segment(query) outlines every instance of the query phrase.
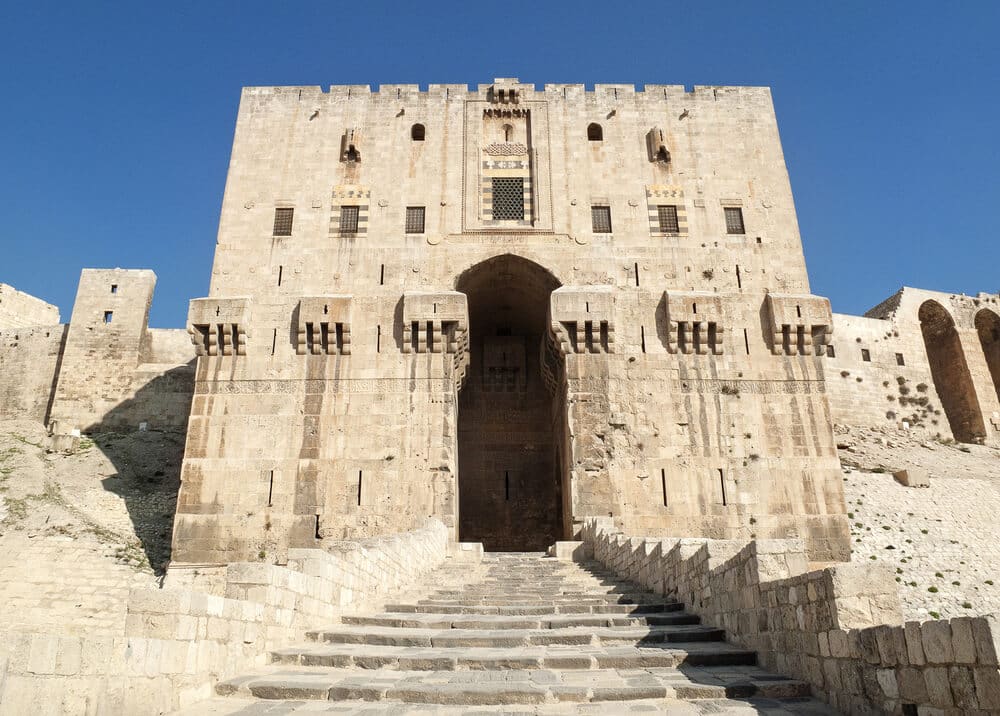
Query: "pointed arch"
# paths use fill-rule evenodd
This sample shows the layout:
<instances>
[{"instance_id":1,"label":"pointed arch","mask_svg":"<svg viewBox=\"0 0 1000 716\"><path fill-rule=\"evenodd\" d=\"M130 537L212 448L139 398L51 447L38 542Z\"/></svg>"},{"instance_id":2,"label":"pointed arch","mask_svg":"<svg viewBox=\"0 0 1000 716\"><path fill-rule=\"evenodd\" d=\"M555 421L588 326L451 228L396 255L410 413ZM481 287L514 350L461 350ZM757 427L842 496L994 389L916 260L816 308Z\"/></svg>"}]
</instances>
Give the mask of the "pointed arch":
<instances>
[{"instance_id":1,"label":"pointed arch","mask_svg":"<svg viewBox=\"0 0 1000 716\"><path fill-rule=\"evenodd\" d=\"M974 322L998 400L1000 402L1000 315L989 309L984 308L976 314Z\"/></svg>"},{"instance_id":2,"label":"pointed arch","mask_svg":"<svg viewBox=\"0 0 1000 716\"><path fill-rule=\"evenodd\" d=\"M918 314L933 382L956 441L970 443L982 443L986 436L983 418L962 346L953 318L941 304L929 299L920 306Z\"/></svg>"},{"instance_id":3,"label":"pointed arch","mask_svg":"<svg viewBox=\"0 0 1000 716\"><path fill-rule=\"evenodd\" d=\"M597 123L590 123L587 128L587 137L589 141L597 141L595 142L603 141L603 129L601 125Z\"/></svg>"}]
</instances>

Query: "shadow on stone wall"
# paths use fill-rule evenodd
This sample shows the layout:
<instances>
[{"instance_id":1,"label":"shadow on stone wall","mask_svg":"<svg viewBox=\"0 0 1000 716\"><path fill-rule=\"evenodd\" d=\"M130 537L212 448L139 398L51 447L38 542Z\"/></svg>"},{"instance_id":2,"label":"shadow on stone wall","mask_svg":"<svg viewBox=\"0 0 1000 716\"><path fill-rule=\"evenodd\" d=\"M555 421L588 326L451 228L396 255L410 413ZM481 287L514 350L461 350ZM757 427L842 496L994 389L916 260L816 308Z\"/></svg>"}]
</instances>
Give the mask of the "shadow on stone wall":
<instances>
[{"instance_id":1,"label":"shadow on stone wall","mask_svg":"<svg viewBox=\"0 0 1000 716\"><path fill-rule=\"evenodd\" d=\"M106 414L103 420L82 430L114 465L117 473L102 479L102 487L123 499L137 536L150 565L157 576L163 575L170 558L172 530L184 451L187 421L193 392L195 362L166 371L151 380L138 391L134 397L124 401Z\"/></svg>"}]
</instances>

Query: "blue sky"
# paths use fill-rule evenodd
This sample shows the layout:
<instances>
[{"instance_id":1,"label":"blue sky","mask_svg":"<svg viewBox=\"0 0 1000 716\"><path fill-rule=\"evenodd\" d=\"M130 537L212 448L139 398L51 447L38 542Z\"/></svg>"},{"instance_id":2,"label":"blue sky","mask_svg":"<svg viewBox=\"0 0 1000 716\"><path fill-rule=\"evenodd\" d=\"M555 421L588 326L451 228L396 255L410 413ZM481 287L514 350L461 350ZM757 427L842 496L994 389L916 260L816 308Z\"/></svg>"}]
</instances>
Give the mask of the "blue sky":
<instances>
[{"instance_id":1,"label":"blue sky","mask_svg":"<svg viewBox=\"0 0 1000 716\"><path fill-rule=\"evenodd\" d=\"M1000 2L588 2L325 2L17 3L5 0L0 31L0 75L5 101L0 116L0 183L5 217L0 232L0 280L57 304L68 320L81 267L153 268L159 278L151 319L152 326L183 326L188 299L206 294L238 99L241 86L409 83L485 83L497 76L515 76L526 82L595 82L771 85L814 293L830 296L836 312L863 312L904 284L965 294L1000 290L1000 133Z\"/></svg>"}]
</instances>

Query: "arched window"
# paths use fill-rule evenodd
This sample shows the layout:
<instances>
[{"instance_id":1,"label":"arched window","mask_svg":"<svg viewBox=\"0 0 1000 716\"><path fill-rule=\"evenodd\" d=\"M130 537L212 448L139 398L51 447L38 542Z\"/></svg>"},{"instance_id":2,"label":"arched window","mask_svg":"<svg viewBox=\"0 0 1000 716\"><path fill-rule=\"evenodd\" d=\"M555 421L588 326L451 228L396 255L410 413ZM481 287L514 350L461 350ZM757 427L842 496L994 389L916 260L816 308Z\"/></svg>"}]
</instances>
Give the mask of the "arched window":
<instances>
[{"instance_id":1,"label":"arched window","mask_svg":"<svg viewBox=\"0 0 1000 716\"><path fill-rule=\"evenodd\" d=\"M502 127L502 131L504 138L504 142L511 142L513 139L513 126L510 124L504 124Z\"/></svg>"},{"instance_id":2,"label":"arched window","mask_svg":"<svg viewBox=\"0 0 1000 716\"><path fill-rule=\"evenodd\" d=\"M603 130L600 124L594 123L588 124L587 133L587 137L589 141L603 141Z\"/></svg>"},{"instance_id":3,"label":"arched window","mask_svg":"<svg viewBox=\"0 0 1000 716\"><path fill-rule=\"evenodd\" d=\"M411 131L411 141L425 141L425 125L418 123L412 126Z\"/></svg>"}]
</instances>

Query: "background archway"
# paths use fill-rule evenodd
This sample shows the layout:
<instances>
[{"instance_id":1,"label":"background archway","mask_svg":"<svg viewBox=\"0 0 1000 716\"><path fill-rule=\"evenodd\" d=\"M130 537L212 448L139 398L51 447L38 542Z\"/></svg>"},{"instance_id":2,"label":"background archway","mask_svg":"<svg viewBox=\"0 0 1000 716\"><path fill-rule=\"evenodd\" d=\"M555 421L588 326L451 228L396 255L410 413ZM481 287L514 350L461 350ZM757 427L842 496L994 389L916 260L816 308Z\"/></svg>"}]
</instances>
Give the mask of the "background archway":
<instances>
[{"instance_id":1,"label":"background archway","mask_svg":"<svg viewBox=\"0 0 1000 716\"><path fill-rule=\"evenodd\" d=\"M976 314L975 325L998 399L1000 401L1000 315L988 309L982 309Z\"/></svg>"},{"instance_id":2,"label":"background archway","mask_svg":"<svg viewBox=\"0 0 1000 716\"><path fill-rule=\"evenodd\" d=\"M549 294L561 284L543 267L517 256L504 255L482 262L460 275L455 288L469 297L470 364L467 379L459 397L458 444L459 535L462 541L480 541L490 551L540 551L563 537L561 445L565 434L565 410L562 402L546 385L541 372L540 358L547 336Z\"/></svg>"},{"instance_id":3,"label":"background archway","mask_svg":"<svg viewBox=\"0 0 1000 716\"><path fill-rule=\"evenodd\" d=\"M932 299L922 304L918 314L933 381L954 436L958 442L979 443L985 439L986 433L982 416L971 377L954 321L942 305Z\"/></svg>"}]
</instances>

